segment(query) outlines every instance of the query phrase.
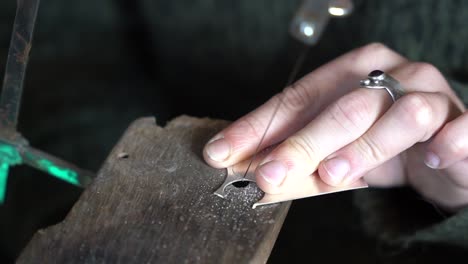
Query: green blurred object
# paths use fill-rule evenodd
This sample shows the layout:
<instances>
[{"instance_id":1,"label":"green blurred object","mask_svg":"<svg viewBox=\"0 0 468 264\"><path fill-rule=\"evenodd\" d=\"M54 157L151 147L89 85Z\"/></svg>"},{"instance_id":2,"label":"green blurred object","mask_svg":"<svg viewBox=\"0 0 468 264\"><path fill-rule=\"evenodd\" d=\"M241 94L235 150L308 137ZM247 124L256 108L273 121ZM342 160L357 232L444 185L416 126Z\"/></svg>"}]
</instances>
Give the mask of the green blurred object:
<instances>
[{"instance_id":1,"label":"green blurred object","mask_svg":"<svg viewBox=\"0 0 468 264\"><path fill-rule=\"evenodd\" d=\"M83 187L87 185L90 181L90 177L84 177L87 173L82 171L81 177L78 169L73 169L72 165L64 166L64 162L37 151L27 146L16 146L0 140L0 204L4 201L6 192L8 175L9 168L16 165L27 164L51 175L59 179L76 186Z\"/></svg>"},{"instance_id":2,"label":"green blurred object","mask_svg":"<svg viewBox=\"0 0 468 264\"><path fill-rule=\"evenodd\" d=\"M9 168L11 166L17 165L22 163L22 159L18 151L12 146L8 144L4 144L3 142L0 142L0 203L3 203L6 193L7 183Z\"/></svg>"},{"instance_id":3,"label":"green blurred object","mask_svg":"<svg viewBox=\"0 0 468 264\"><path fill-rule=\"evenodd\" d=\"M7 183L9 166L5 163L0 163L0 203L4 203L3 202L5 198Z\"/></svg>"},{"instance_id":4,"label":"green blurred object","mask_svg":"<svg viewBox=\"0 0 468 264\"><path fill-rule=\"evenodd\" d=\"M77 186L81 186L80 182L79 181L77 172L67 168L63 168L54 164L51 160L43 159L38 161L38 164L46 171L50 174L60 179L69 183Z\"/></svg>"}]
</instances>

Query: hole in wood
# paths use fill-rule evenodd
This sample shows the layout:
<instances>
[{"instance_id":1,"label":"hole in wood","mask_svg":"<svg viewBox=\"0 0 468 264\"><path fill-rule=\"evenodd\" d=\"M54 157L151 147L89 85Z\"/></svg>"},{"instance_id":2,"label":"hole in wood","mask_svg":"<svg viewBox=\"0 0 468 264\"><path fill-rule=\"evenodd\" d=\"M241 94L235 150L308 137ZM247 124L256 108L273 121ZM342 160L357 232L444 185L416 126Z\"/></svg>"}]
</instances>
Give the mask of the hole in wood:
<instances>
[{"instance_id":1,"label":"hole in wood","mask_svg":"<svg viewBox=\"0 0 468 264\"><path fill-rule=\"evenodd\" d=\"M248 181L239 181L232 183L233 186L237 188L244 188L248 186L250 182Z\"/></svg>"},{"instance_id":2,"label":"hole in wood","mask_svg":"<svg viewBox=\"0 0 468 264\"><path fill-rule=\"evenodd\" d=\"M122 152L118 153L117 157L120 159L125 159L129 157L129 154L125 152Z\"/></svg>"}]
</instances>

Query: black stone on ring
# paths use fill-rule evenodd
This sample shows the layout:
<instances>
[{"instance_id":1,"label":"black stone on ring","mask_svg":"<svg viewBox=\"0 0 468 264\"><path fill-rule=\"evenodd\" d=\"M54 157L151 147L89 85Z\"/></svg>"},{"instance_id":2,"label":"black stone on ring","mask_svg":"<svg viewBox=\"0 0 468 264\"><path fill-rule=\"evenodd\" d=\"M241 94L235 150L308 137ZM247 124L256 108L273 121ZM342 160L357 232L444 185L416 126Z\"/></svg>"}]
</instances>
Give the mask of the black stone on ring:
<instances>
[{"instance_id":1,"label":"black stone on ring","mask_svg":"<svg viewBox=\"0 0 468 264\"><path fill-rule=\"evenodd\" d=\"M404 90L398 81L389 75L380 70L374 70L368 74L368 78L360 81L361 88L380 89L385 89L389 93L391 97L394 102L405 94Z\"/></svg>"},{"instance_id":2,"label":"black stone on ring","mask_svg":"<svg viewBox=\"0 0 468 264\"><path fill-rule=\"evenodd\" d=\"M368 78L369 77L371 78L380 76L384 74L384 72L380 70L375 70L371 72L368 74Z\"/></svg>"}]
</instances>

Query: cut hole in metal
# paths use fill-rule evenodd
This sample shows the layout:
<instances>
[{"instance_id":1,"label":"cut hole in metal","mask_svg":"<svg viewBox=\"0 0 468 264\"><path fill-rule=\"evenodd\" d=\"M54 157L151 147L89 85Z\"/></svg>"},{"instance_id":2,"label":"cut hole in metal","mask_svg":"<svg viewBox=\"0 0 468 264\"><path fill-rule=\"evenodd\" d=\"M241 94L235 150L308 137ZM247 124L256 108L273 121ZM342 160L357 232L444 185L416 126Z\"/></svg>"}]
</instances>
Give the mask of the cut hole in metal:
<instances>
[{"instance_id":1,"label":"cut hole in metal","mask_svg":"<svg viewBox=\"0 0 468 264\"><path fill-rule=\"evenodd\" d=\"M116 156L120 159L125 159L129 157L129 154L125 152L121 152Z\"/></svg>"},{"instance_id":2,"label":"cut hole in metal","mask_svg":"<svg viewBox=\"0 0 468 264\"><path fill-rule=\"evenodd\" d=\"M237 188L244 188L248 186L250 182L251 181L239 181L232 183L233 186Z\"/></svg>"}]
</instances>

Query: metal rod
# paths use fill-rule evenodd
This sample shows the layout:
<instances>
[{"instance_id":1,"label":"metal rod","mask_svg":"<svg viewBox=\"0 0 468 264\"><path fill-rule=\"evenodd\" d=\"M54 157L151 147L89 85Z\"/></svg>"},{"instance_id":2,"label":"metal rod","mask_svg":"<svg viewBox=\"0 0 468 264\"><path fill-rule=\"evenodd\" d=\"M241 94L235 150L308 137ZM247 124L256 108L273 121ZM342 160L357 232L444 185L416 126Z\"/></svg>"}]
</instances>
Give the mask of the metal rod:
<instances>
[{"instance_id":1,"label":"metal rod","mask_svg":"<svg viewBox=\"0 0 468 264\"><path fill-rule=\"evenodd\" d=\"M7 61L2 91L0 97L0 129L12 132L16 130L21 99L23 84L29 57L29 53L31 49L31 43L40 0L17 0L17 9L15 18Z\"/></svg>"},{"instance_id":2,"label":"metal rod","mask_svg":"<svg viewBox=\"0 0 468 264\"><path fill-rule=\"evenodd\" d=\"M94 173L84 170L68 162L44 152L34 148L30 146L23 146L18 148L21 155L24 163L30 166L45 172L57 178L74 185L84 188L91 183L93 178L95 177Z\"/></svg>"}]
</instances>

